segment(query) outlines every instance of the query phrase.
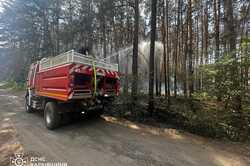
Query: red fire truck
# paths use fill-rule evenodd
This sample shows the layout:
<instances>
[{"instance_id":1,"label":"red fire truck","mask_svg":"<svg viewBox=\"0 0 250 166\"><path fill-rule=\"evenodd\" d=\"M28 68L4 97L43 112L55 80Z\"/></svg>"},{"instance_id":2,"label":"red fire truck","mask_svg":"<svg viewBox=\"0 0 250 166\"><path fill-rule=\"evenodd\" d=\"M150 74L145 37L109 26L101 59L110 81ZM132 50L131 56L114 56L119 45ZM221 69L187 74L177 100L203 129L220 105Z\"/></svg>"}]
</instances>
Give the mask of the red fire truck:
<instances>
[{"instance_id":1,"label":"red fire truck","mask_svg":"<svg viewBox=\"0 0 250 166\"><path fill-rule=\"evenodd\" d=\"M90 56L83 55L72 50L55 57L47 58L31 64L27 79L27 91L25 96L26 106L26 110L29 114L35 110L44 110L44 116L45 124L48 129L54 129L60 126L62 117L70 112L79 113L83 113L96 111L97 114L102 114L105 99L113 98L119 94L119 80L118 65L110 63L100 59L99 60Z\"/></svg>"}]
</instances>

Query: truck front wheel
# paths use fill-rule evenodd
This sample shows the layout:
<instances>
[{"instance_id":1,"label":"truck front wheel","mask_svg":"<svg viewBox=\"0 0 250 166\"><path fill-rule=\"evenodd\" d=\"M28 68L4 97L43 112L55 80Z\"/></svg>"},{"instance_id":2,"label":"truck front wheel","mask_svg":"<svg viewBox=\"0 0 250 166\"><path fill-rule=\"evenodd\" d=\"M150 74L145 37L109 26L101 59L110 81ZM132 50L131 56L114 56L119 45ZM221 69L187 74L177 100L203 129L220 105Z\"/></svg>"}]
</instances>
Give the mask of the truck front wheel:
<instances>
[{"instance_id":1,"label":"truck front wheel","mask_svg":"<svg viewBox=\"0 0 250 166\"><path fill-rule=\"evenodd\" d=\"M25 109L27 113L32 113L33 112L33 108L31 107L29 103L31 102L29 102L30 98L29 100L30 96L28 95L30 95L27 91L27 94L25 96Z\"/></svg>"},{"instance_id":2,"label":"truck front wheel","mask_svg":"<svg viewBox=\"0 0 250 166\"><path fill-rule=\"evenodd\" d=\"M58 108L58 104L54 102L47 102L45 106L44 114L44 118L46 127L50 130L56 129L60 124L61 116L58 111L59 111Z\"/></svg>"}]
</instances>

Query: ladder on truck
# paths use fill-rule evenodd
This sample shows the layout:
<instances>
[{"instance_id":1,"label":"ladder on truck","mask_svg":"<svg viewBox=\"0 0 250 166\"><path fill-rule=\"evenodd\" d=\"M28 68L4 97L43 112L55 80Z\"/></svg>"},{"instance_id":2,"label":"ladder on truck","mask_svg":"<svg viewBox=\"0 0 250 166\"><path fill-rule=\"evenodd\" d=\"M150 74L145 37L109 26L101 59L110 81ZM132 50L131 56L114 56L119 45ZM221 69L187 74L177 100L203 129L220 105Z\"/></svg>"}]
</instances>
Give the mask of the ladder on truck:
<instances>
[{"instance_id":1,"label":"ladder on truck","mask_svg":"<svg viewBox=\"0 0 250 166\"><path fill-rule=\"evenodd\" d=\"M54 67L62 65L71 63L82 64L90 66L95 65L95 67L100 68L107 70L114 71L118 72L118 64L112 63L107 62L102 59L97 59L88 55L84 55L77 52L73 50L66 52L59 55L55 57L45 58L40 61L40 69L43 70L49 69Z\"/></svg>"}]
</instances>

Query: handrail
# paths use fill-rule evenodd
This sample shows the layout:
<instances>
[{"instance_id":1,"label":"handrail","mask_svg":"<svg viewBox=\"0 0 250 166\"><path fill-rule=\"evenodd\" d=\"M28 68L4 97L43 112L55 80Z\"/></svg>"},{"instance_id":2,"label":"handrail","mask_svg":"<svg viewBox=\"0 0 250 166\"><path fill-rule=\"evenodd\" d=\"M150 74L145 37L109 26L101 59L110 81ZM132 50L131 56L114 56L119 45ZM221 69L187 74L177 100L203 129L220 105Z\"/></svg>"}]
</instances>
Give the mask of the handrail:
<instances>
[{"instance_id":1,"label":"handrail","mask_svg":"<svg viewBox=\"0 0 250 166\"><path fill-rule=\"evenodd\" d=\"M107 70L118 71L118 64L106 62L107 61L97 59L90 56L88 56L78 53L73 50L66 52L59 55L55 57L44 59L43 58L40 62L40 69L43 70L44 70L61 65L69 63L78 63L90 66L92 66L94 62L95 64L95 66L99 68L103 68Z\"/></svg>"}]
</instances>

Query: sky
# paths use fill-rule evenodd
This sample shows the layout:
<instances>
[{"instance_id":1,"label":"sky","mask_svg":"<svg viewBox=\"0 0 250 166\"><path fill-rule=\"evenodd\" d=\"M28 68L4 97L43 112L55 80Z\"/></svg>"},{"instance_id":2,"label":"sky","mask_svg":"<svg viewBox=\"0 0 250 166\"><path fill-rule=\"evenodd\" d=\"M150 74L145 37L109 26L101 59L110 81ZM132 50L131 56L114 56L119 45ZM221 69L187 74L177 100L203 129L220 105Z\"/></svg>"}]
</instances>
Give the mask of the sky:
<instances>
[{"instance_id":1,"label":"sky","mask_svg":"<svg viewBox=\"0 0 250 166\"><path fill-rule=\"evenodd\" d=\"M4 1L7 1L5 0L0 0L0 12L2 12L2 5Z\"/></svg>"}]
</instances>

